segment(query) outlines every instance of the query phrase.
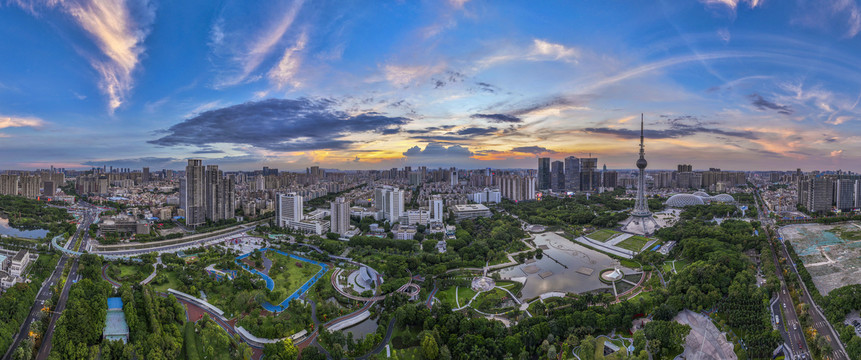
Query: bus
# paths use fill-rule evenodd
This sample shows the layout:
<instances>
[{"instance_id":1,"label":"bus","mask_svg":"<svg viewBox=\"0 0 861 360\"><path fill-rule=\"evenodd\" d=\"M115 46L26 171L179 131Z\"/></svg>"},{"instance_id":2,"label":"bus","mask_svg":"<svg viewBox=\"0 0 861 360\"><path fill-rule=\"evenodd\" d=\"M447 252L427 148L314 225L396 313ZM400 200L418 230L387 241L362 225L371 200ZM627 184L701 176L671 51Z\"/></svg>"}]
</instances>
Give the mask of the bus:
<instances>
[{"instance_id":1,"label":"bus","mask_svg":"<svg viewBox=\"0 0 861 360\"><path fill-rule=\"evenodd\" d=\"M775 323L775 324L779 324L779 317L778 315L774 315Z\"/></svg>"}]
</instances>

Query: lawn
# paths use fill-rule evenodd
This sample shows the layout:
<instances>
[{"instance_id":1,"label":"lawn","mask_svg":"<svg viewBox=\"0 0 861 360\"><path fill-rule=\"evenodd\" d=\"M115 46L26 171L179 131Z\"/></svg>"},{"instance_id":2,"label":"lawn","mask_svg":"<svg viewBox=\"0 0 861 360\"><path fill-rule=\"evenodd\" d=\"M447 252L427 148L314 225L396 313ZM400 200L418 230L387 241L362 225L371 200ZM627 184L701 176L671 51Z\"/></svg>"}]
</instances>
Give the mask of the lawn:
<instances>
[{"instance_id":1,"label":"lawn","mask_svg":"<svg viewBox=\"0 0 861 360\"><path fill-rule=\"evenodd\" d=\"M468 287L460 287L457 291L458 296L458 300L460 304L460 306L464 306L465 305L475 296L476 292L470 288Z\"/></svg>"},{"instance_id":2,"label":"lawn","mask_svg":"<svg viewBox=\"0 0 861 360\"><path fill-rule=\"evenodd\" d=\"M592 233L586 236L589 238L601 242L605 242L620 232L608 229L603 229Z\"/></svg>"},{"instance_id":3,"label":"lawn","mask_svg":"<svg viewBox=\"0 0 861 360\"><path fill-rule=\"evenodd\" d=\"M453 308L457 307L455 300L455 294L456 286L452 286L444 290L438 290L435 296L438 300L448 306Z\"/></svg>"},{"instance_id":4,"label":"lawn","mask_svg":"<svg viewBox=\"0 0 861 360\"><path fill-rule=\"evenodd\" d=\"M162 283L158 284L153 284L153 289L160 292L167 292L168 287L177 290L180 288L181 284L176 273L171 271L166 271L162 270L164 275L167 280ZM161 272L158 274L160 275L163 273ZM157 280L159 277L157 275Z\"/></svg>"},{"instance_id":5,"label":"lawn","mask_svg":"<svg viewBox=\"0 0 861 360\"><path fill-rule=\"evenodd\" d=\"M322 269L319 265L313 264L288 257L272 251L267 251L266 255L272 262L272 266L268 274L273 280L275 284L274 292L283 291L283 299L291 295Z\"/></svg>"},{"instance_id":6,"label":"lawn","mask_svg":"<svg viewBox=\"0 0 861 360\"><path fill-rule=\"evenodd\" d=\"M122 283L128 282L129 283L137 283L144 279L152 273L153 269L151 264L133 264L131 265L127 264L111 263L107 271L108 275L112 277L116 281Z\"/></svg>"},{"instance_id":7,"label":"lawn","mask_svg":"<svg viewBox=\"0 0 861 360\"><path fill-rule=\"evenodd\" d=\"M617 244L616 246L629 250L636 252L639 252L642 248L650 240L646 238L641 236L633 236Z\"/></svg>"}]
</instances>

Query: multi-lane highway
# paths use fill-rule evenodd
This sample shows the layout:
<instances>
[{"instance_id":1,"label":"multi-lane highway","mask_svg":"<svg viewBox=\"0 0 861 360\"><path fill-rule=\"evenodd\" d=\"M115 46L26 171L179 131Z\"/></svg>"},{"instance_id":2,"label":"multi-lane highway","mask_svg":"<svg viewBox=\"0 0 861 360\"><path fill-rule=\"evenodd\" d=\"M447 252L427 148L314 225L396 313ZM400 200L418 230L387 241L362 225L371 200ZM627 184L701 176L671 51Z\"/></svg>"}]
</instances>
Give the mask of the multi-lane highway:
<instances>
[{"instance_id":1,"label":"multi-lane highway","mask_svg":"<svg viewBox=\"0 0 861 360\"><path fill-rule=\"evenodd\" d=\"M792 298L788 290L782 273L778 271L777 275L781 284L781 288L776 302L772 303L771 308L774 313L780 316L780 323L778 327L783 338L792 353L794 359L811 359L810 352L804 336L804 331L799 321ZM839 360L850 360L842 344L836 334L815 304L797 271L796 264L792 263L785 244L779 240L777 248L772 247L773 258L776 268L781 269L777 257L777 251L781 251L790 264L790 270L802 285L802 300L811 305L809 311L814 329L825 338L833 350L830 359ZM777 229L773 220L767 217L766 209L756 196L755 198L760 221L763 225L772 229Z\"/></svg>"},{"instance_id":2,"label":"multi-lane highway","mask_svg":"<svg viewBox=\"0 0 861 360\"><path fill-rule=\"evenodd\" d=\"M63 254L54 270L49 278L44 281L37 295L34 303L28 316L23 322L19 331L15 336L12 343L3 357L4 360L11 359L11 355L19 345L21 341L29 336L30 325L37 320L46 300L51 299L53 287L60 279L64 269L68 261L73 261L67 281L64 287L59 300L52 312L52 317L49 323L49 328L43 336L43 342L41 350L48 344L48 350L43 358L47 358L47 354L50 350L50 340L56 320L64 309L69 287L72 282L77 281L77 259L72 259L67 255ZM75 233L70 240L63 246L68 249L73 249L78 239L82 238L82 248L85 246L88 239L88 229L98 212L93 206L85 203L80 204L88 208L84 214Z\"/></svg>"}]
</instances>

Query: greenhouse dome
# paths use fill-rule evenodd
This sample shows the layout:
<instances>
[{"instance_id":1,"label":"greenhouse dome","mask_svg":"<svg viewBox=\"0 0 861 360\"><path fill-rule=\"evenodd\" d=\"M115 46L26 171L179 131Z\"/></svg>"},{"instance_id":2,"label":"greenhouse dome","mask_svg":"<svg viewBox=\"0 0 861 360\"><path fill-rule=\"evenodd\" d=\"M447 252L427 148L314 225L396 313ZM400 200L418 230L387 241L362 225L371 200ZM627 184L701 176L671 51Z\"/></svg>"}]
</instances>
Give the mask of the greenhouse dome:
<instances>
[{"instance_id":1,"label":"greenhouse dome","mask_svg":"<svg viewBox=\"0 0 861 360\"><path fill-rule=\"evenodd\" d=\"M677 194L672 196L666 201L666 205L672 207L683 207L695 205L704 205L705 203L702 197L696 195L690 194Z\"/></svg>"},{"instance_id":2,"label":"greenhouse dome","mask_svg":"<svg viewBox=\"0 0 861 360\"><path fill-rule=\"evenodd\" d=\"M719 202L724 203L731 203L735 201L734 199L731 195L727 194L719 194L712 197L711 196L711 201Z\"/></svg>"},{"instance_id":3,"label":"greenhouse dome","mask_svg":"<svg viewBox=\"0 0 861 360\"><path fill-rule=\"evenodd\" d=\"M694 192L693 195L698 196L702 198L707 198L711 196L707 193L702 191L696 191L698 192Z\"/></svg>"}]
</instances>

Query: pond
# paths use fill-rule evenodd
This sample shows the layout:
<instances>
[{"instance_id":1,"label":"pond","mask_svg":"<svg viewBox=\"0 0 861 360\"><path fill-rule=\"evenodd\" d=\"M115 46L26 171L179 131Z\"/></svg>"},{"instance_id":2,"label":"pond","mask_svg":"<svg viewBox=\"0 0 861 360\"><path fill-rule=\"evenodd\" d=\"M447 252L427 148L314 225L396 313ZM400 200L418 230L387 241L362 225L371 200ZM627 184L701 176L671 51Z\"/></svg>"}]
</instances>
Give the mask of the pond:
<instances>
[{"instance_id":1,"label":"pond","mask_svg":"<svg viewBox=\"0 0 861 360\"><path fill-rule=\"evenodd\" d=\"M0 234L16 237L25 238L35 239L44 238L47 234L49 230L43 229L21 230L10 227L8 219L0 217Z\"/></svg>"},{"instance_id":2,"label":"pond","mask_svg":"<svg viewBox=\"0 0 861 360\"><path fill-rule=\"evenodd\" d=\"M583 293L601 289L612 289L609 285L605 284L599 280L599 275L602 269L618 267L626 274L634 270L620 266L619 261L612 258L607 255L575 243L555 233L545 232L535 236L534 242L536 246L543 249L543 258L534 262L522 264L497 271L503 279L526 279L520 299L529 299L550 292Z\"/></svg>"},{"instance_id":3,"label":"pond","mask_svg":"<svg viewBox=\"0 0 861 360\"><path fill-rule=\"evenodd\" d=\"M352 333L354 340L362 339L368 334L372 333L376 331L378 326L376 319L370 317L348 328L343 329L344 334L346 337L346 333Z\"/></svg>"}]
</instances>

